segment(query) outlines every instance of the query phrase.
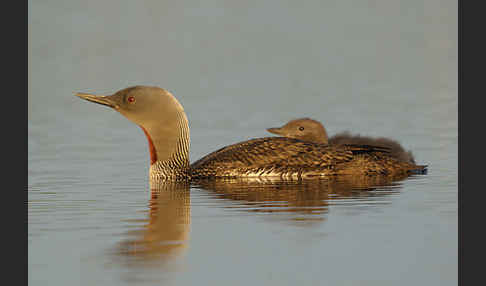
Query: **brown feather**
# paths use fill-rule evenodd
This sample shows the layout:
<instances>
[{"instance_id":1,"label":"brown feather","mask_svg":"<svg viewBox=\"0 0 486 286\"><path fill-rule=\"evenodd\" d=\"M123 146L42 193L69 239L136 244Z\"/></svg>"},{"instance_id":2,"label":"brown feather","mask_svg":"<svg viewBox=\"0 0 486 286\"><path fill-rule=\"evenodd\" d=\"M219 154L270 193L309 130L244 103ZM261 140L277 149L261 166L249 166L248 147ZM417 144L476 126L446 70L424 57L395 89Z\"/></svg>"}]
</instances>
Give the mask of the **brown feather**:
<instances>
[{"instance_id":1,"label":"brown feather","mask_svg":"<svg viewBox=\"0 0 486 286\"><path fill-rule=\"evenodd\" d=\"M224 147L210 154L191 164L190 169L191 178L226 177L256 176L279 176L283 178L295 178L321 176L333 176L341 174L370 175L387 175L407 172L422 167L404 162L400 162L387 154L387 149L373 146L361 145L330 145L313 143L285 137L268 137L264 138L254 139Z\"/></svg>"}]
</instances>

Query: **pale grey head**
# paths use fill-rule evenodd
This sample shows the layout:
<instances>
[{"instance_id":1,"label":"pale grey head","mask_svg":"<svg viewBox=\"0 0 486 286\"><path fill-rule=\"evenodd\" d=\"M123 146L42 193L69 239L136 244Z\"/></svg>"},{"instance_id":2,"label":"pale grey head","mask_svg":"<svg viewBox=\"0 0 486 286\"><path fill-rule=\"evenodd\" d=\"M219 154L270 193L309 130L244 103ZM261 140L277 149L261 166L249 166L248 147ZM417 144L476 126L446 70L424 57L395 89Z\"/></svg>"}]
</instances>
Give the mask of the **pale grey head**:
<instances>
[{"instance_id":1,"label":"pale grey head","mask_svg":"<svg viewBox=\"0 0 486 286\"><path fill-rule=\"evenodd\" d=\"M289 138L293 138L305 141L316 143L324 144L328 144L328 138L327 133L323 125L318 121L314 120L310 118L301 118L292 120L287 123L281 127L273 128L268 128L267 131L276 134Z\"/></svg>"},{"instance_id":2,"label":"pale grey head","mask_svg":"<svg viewBox=\"0 0 486 286\"><path fill-rule=\"evenodd\" d=\"M183 171L187 170L189 166L189 132L188 121L182 106L172 94L166 90L158 87L146 86L134 86L119 91L111 95L104 96L100 96L84 93L77 93L76 95L86 100L111 107L120 113L128 119L141 127L148 139L151 162L151 175L157 173L165 173L160 170L153 172L153 168L162 168L162 165L170 165L172 169L180 169ZM170 173L166 176L172 176Z\"/></svg>"}]
</instances>

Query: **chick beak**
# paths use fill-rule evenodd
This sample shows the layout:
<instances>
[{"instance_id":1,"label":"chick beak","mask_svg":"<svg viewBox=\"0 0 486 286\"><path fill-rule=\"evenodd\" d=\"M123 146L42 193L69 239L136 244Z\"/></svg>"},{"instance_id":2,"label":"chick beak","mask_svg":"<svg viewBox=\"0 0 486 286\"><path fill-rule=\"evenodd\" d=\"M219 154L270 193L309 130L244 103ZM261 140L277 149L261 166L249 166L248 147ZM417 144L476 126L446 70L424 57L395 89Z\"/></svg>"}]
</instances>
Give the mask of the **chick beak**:
<instances>
[{"instance_id":1,"label":"chick beak","mask_svg":"<svg viewBox=\"0 0 486 286\"><path fill-rule=\"evenodd\" d=\"M271 133L284 136L285 135L281 128L268 128L267 131Z\"/></svg>"}]
</instances>

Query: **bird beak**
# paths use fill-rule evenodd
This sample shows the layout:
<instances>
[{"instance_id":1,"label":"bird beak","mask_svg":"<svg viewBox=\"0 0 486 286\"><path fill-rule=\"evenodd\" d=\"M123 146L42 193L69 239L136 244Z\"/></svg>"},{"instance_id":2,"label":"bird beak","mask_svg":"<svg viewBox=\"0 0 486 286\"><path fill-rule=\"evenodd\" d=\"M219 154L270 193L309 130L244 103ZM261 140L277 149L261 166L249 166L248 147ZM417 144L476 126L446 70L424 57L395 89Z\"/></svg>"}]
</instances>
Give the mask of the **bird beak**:
<instances>
[{"instance_id":1,"label":"bird beak","mask_svg":"<svg viewBox=\"0 0 486 286\"><path fill-rule=\"evenodd\" d=\"M98 96L90 94L84 93L76 93L75 95L86 100L93 102L111 107L117 109L119 108L118 104L113 100L112 96Z\"/></svg>"},{"instance_id":2,"label":"bird beak","mask_svg":"<svg viewBox=\"0 0 486 286\"><path fill-rule=\"evenodd\" d=\"M283 136L285 135L284 132L282 132L281 128L268 128L267 130L268 132L273 133L279 135L283 135Z\"/></svg>"}]
</instances>

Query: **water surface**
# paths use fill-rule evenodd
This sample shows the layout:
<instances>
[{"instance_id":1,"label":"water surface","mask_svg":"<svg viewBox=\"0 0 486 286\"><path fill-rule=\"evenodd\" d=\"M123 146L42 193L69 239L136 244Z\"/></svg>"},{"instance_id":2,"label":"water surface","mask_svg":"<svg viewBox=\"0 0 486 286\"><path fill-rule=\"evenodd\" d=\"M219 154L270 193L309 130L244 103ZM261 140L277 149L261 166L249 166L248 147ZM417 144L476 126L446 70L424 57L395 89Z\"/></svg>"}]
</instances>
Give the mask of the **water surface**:
<instances>
[{"instance_id":1,"label":"water surface","mask_svg":"<svg viewBox=\"0 0 486 286\"><path fill-rule=\"evenodd\" d=\"M300 1L298 5L290 1L209 1L203 5L196 1L103 1L72 2L54 1L29 1L28 202L28 278L31 285L252 285L457 285L457 3L453 1ZM149 151L142 130L112 110L73 97L75 91L107 94L134 84L158 85L171 91L185 108L191 127L191 161L231 143L270 135L265 129L305 115L323 122L330 136L342 131L396 139L414 154L417 163L430 165L428 174L390 182L316 181L290 182L260 181L202 182L189 185L168 186L165 190L150 191L148 184Z\"/></svg>"}]
</instances>

